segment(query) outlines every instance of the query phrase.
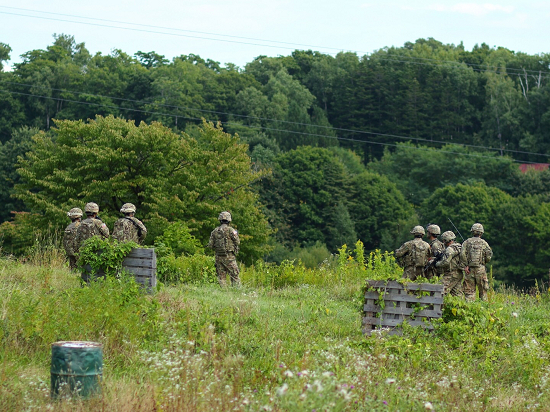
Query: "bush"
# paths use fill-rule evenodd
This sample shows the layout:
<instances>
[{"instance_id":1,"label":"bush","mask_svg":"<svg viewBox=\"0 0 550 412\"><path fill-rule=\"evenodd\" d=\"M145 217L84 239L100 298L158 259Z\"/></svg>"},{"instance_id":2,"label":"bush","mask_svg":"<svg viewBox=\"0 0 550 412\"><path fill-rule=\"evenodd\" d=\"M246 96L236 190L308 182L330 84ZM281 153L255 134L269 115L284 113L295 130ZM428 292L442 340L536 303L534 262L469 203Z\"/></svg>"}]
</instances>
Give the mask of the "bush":
<instances>
[{"instance_id":1,"label":"bush","mask_svg":"<svg viewBox=\"0 0 550 412\"><path fill-rule=\"evenodd\" d=\"M215 283L217 282L214 257L208 256L201 254L197 254L190 256L181 256L177 257L172 253L159 258L157 264L157 277L159 281L167 283L192 283L196 284Z\"/></svg>"}]
</instances>

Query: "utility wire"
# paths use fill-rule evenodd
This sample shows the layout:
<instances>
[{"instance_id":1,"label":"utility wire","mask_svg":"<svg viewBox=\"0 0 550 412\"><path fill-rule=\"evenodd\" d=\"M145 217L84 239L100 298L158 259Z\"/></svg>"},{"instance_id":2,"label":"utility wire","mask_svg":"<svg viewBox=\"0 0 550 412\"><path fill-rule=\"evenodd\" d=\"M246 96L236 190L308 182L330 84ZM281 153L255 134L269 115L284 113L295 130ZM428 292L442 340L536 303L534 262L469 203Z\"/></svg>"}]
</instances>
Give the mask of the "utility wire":
<instances>
[{"instance_id":1,"label":"utility wire","mask_svg":"<svg viewBox=\"0 0 550 412\"><path fill-rule=\"evenodd\" d=\"M169 113L165 113L147 110L128 108L112 105L107 105L99 103L87 102L76 100L52 97L0 89L0 91L11 94L22 95L37 98L41 98L59 101L63 101L80 104L103 107L121 110L153 114L178 118L184 118L194 120L202 120L202 118L193 117ZM305 132L293 131L260 126L254 126L231 122L219 122L224 124L271 131L310 136L327 138L332 139L385 146L398 147L403 147L403 145L365 140L346 138L338 136L331 136ZM497 159L505 159L501 156L490 156L450 151L446 150L438 149L439 152L443 153L467 156L476 158ZM512 162L528 164L537 164L538 162L521 161L513 158L509 158ZM408 146L407 148L416 150L429 151L434 149L412 146ZM204 119L211 122L218 122L218 120L214 120Z\"/></svg>"},{"instance_id":2,"label":"utility wire","mask_svg":"<svg viewBox=\"0 0 550 412\"><path fill-rule=\"evenodd\" d=\"M206 113L231 116L256 120L261 120L301 126L313 127L330 130L370 135L374 136L394 138L404 140L409 140L421 142L443 144L455 144L461 146L496 151L506 151L506 152L548 157L549 155L540 153L493 147L460 143L454 143L446 141L436 140L391 134L360 130L296 122L270 118L238 114L234 113L188 107L158 103L152 100L140 100L116 97L69 90L9 81L0 81L0 83L4 83L29 87L35 87L40 89L51 90L82 95L136 103L141 104L153 104L157 106L184 110L188 110Z\"/></svg>"},{"instance_id":3,"label":"utility wire","mask_svg":"<svg viewBox=\"0 0 550 412\"><path fill-rule=\"evenodd\" d=\"M4 6L0 6L2 8L22 10L38 13L51 14L104 22L109 22L121 24L191 33L205 34L215 36L251 40L258 42L264 42L275 43L285 45L291 45L295 47L280 46L214 38L182 34L136 28L115 26L111 25L76 21L51 17L37 16L12 12L0 11L0 14L4 14L48 20L59 21L80 24L103 27L142 32L208 40L283 49L294 50L299 46L329 50L337 50L342 53L343 49L321 46L315 46L296 43L269 40L247 37L236 36L206 32L188 30L159 26L140 24L135 23L65 14L59 13L53 13L36 10ZM442 63L447 63L456 64L460 67L466 66L477 72L494 72L489 69L501 70L501 67L475 64L457 61L432 59L428 58L410 57L406 60L401 57L397 59L385 57L383 58L372 52L358 51L350 51L359 54L364 54L371 57L376 57L376 60L392 61L410 64L433 66L438 66ZM542 71L524 69L506 68L506 72L512 74L523 75L527 72L538 75L543 78L547 78L549 76L541 76ZM437 63L428 63L415 61L412 59L435 62ZM338 53L326 53L332 55ZM483 67L477 69L474 67Z\"/></svg>"}]
</instances>

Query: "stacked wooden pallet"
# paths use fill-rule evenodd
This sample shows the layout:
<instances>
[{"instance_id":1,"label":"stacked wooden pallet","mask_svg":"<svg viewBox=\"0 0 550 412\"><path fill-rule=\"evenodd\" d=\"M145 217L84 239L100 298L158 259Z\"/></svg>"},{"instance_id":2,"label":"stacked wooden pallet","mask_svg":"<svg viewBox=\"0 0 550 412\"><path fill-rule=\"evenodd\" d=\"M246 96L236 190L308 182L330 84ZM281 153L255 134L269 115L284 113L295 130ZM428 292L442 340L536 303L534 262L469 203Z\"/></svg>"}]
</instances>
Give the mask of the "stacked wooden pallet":
<instances>
[{"instance_id":1,"label":"stacked wooden pallet","mask_svg":"<svg viewBox=\"0 0 550 412\"><path fill-rule=\"evenodd\" d=\"M367 290L365 294L363 325L363 333L368 334L381 329L388 329L390 334L400 333L400 328L396 328L406 320L409 325L432 329L431 320L442 317L443 291L443 285L410 283L403 284L395 281L376 281L368 280L367 285Z\"/></svg>"}]
</instances>

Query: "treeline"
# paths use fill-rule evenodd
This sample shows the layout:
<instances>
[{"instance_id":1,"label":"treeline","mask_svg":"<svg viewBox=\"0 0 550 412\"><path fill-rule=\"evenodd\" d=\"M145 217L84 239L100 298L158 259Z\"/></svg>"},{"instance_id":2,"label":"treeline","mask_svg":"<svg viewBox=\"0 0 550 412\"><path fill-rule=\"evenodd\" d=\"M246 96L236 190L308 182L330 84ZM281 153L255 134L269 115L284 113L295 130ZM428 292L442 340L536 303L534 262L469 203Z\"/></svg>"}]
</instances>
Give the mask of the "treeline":
<instances>
[{"instance_id":1,"label":"treeline","mask_svg":"<svg viewBox=\"0 0 550 412\"><path fill-rule=\"evenodd\" d=\"M91 55L83 43L77 43L72 36L60 35L44 50L28 51L11 72L0 71L0 218L4 249L22 251L32 240L32 229L63 224L64 209L89 199L98 202L112 220L121 204L130 200L138 205L138 211L153 227L150 243L173 222L184 222L195 243L202 244L220 206L231 208L250 246L241 256L248 263L261 256L274 261L299 256L317 263L342 245L361 239L367 249L393 249L406 239L412 225L433 222L451 231L450 218L466 238L470 225L478 220L486 226L486 237L495 250L495 278L523 285L547 275L550 261L543 246L550 241L550 230L547 225L550 172L520 173L517 162L547 162L550 139L550 55L529 55L483 44L468 51L461 45L445 45L433 39L382 49L366 57L347 52L333 56L311 51L295 51L289 56L259 57L242 68L185 54L170 61L153 52L137 52L133 57L117 49L109 55ZM212 141L230 141L236 133L235 153L215 146ZM9 60L10 46L0 43L0 62ZM99 136L97 131L115 129L119 134ZM220 122L226 133L202 120ZM92 123L70 121L92 119L102 116ZM167 151L170 144L179 147L175 153ZM136 156L124 158L125 149Z\"/></svg>"}]
</instances>

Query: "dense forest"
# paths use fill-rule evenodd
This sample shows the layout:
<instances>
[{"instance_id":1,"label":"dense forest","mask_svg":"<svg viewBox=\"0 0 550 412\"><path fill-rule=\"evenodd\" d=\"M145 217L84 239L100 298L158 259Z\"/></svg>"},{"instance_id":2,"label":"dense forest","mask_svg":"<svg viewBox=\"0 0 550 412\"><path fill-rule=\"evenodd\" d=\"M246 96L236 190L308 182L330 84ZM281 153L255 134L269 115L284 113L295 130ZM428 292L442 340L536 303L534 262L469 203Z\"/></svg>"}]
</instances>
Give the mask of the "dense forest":
<instances>
[{"instance_id":1,"label":"dense forest","mask_svg":"<svg viewBox=\"0 0 550 412\"><path fill-rule=\"evenodd\" d=\"M150 228L149 244L173 234L183 238L180 253L201 253L220 210L230 209L243 240L242 261L249 264L260 258L278 262L295 257L318 263L342 246L360 239L368 250L391 250L410 237L409 230L416 224L438 223L444 230L453 230L452 221L466 239L473 222L484 223L485 237L494 249L493 274L495 279L524 286L547 276L550 265L550 172L541 167L520 171L520 165L549 164L550 134L550 54L530 55L480 44L468 51L461 45L447 45L430 38L360 56L350 52L333 55L298 50L287 56L259 56L243 68L184 54L170 61L155 52L137 52L133 56L117 49L108 55L92 54L70 35L56 35L52 45L25 53L11 71L2 70L2 63L10 60L10 46L0 42L0 223L2 253L22 254L37 241L37 231L52 233L67 224L66 210L89 201L99 202L105 222L113 222L122 203L133 202L138 206L138 215Z\"/></svg>"}]
</instances>

